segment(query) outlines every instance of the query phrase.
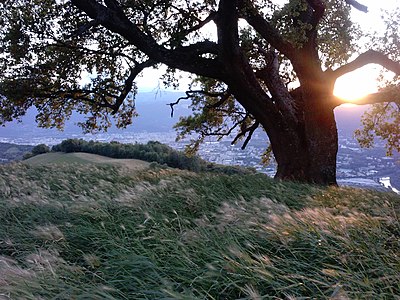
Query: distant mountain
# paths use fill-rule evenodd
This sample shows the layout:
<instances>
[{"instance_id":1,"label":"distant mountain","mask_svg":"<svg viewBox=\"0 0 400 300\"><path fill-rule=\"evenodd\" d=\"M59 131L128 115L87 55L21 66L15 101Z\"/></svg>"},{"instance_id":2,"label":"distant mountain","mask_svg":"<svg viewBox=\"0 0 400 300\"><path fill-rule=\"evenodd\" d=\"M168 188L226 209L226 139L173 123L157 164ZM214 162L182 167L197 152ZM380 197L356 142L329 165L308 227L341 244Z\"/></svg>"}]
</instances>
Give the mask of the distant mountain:
<instances>
[{"instance_id":1,"label":"distant mountain","mask_svg":"<svg viewBox=\"0 0 400 300\"><path fill-rule=\"evenodd\" d=\"M174 106L174 113L172 118L171 115L171 108L169 104L177 101L181 97L186 94L179 92L165 92L165 91L158 94L151 92L139 93L136 98L136 106L139 116L133 120L132 130L137 131L160 132L171 131L173 126L179 121L179 117L190 115L192 110L187 107L191 104L189 100L181 100L178 104Z\"/></svg>"},{"instance_id":2,"label":"distant mountain","mask_svg":"<svg viewBox=\"0 0 400 300\"><path fill-rule=\"evenodd\" d=\"M139 116L133 119L133 124L126 129L121 130L114 127L110 128L108 132L115 133L125 131L144 132L142 131L153 132L162 132L171 131L174 124L178 122L180 116L185 116L189 115L191 111L188 107L190 101L184 100L174 106L174 114L171 118L171 109L168 104L176 101L185 94L181 92L172 92L162 91L160 92L139 92L136 98L136 108ZM77 114L73 114L70 120L67 121L63 132L53 129L46 129L38 128L35 119L37 112L36 108L31 108L22 119L22 122L13 121L9 123L4 127L0 127L0 137L11 137L48 136L52 131L55 135L69 137L74 134L81 134L81 129L75 124L84 120L84 116Z\"/></svg>"},{"instance_id":3,"label":"distant mountain","mask_svg":"<svg viewBox=\"0 0 400 300\"><path fill-rule=\"evenodd\" d=\"M11 161L20 160L23 158L24 154L31 151L33 147L34 146L26 145L19 145L7 143L1 143L0 141L0 163L6 163Z\"/></svg>"}]
</instances>

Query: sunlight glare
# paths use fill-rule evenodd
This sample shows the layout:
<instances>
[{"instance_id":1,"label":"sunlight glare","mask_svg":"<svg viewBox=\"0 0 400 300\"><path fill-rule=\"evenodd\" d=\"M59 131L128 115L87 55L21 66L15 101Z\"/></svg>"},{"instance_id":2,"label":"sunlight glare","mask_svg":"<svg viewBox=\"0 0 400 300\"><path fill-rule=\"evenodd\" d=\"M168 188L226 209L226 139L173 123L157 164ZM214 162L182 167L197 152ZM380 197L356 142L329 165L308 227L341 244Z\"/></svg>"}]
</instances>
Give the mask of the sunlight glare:
<instances>
[{"instance_id":1,"label":"sunlight glare","mask_svg":"<svg viewBox=\"0 0 400 300\"><path fill-rule=\"evenodd\" d=\"M376 68L365 67L360 69L342 76L336 80L334 91L334 95L340 98L347 100L351 102L357 103L357 99L360 99L369 94L377 92L378 88L378 84L376 79L378 74Z\"/></svg>"}]
</instances>

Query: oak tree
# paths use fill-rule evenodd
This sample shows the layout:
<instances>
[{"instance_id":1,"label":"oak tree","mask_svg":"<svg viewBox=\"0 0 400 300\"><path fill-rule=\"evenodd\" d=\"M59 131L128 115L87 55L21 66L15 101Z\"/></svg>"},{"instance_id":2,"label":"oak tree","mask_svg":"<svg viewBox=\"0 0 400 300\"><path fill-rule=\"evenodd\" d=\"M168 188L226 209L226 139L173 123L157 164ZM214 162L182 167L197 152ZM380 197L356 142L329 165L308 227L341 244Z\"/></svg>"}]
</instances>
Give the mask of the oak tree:
<instances>
[{"instance_id":1,"label":"oak tree","mask_svg":"<svg viewBox=\"0 0 400 300\"><path fill-rule=\"evenodd\" d=\"M194 84L184 98L191 99L194 115L180 120L177 126L181 136L195 133L197 138L191 146L194 150L206 136L213 135L219 137L236 133L235 141L244 138L246 146L256 128L261 127L267 133L272 151L277 163L276 178L323 184L335 184L338 137L333 109L346 101L333 96L334 82L341 76L368 64L378 64L396 74L380 91L365 98L363 103L381 103L363 119L365 127L356 134L364 145L370 145L375 134L387 140L390 150L399 150L399 93L400 55L398 31L395 20L400 20L399 15L391 17L385 35L373 37L370 44L358 45L363 33L350 18L351 9L356 9L367 12L367 7L354 0L297 0L283 1L261 0L5 0L0 0L0 39L0 124L22 117L30 107L35 106L38 111L37 120L40 127L61 127L74 110L86 115L86 121L80 124L87 131L107 129L114 117L116 126L126 127L135 115L134 98L137 90L135 79L145 69L166 65L168 70L164 77L167 84L176 85L178 70L193 74Z\"/></svg>"}]
</instances>

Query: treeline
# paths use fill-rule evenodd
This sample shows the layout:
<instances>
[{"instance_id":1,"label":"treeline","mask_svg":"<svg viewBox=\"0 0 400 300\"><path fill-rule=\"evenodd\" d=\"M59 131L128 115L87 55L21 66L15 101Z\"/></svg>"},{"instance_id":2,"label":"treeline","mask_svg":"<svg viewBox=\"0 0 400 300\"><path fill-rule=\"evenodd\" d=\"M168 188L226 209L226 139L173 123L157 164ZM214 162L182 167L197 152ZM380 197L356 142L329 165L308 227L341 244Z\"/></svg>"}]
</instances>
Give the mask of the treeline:
<instances>
[{"instance_id":1,"label":"treeline","mask_svg":"<svg viewBox=\"0 0 400 300\"><path fill-rule=\"evenodd\" d=\"M156 162L163 166L163 164L175 168L184 169L197 172L201 170L206 162L197 156L190 157L186 156L183 152L177 151L166 145L155 141L151 141L146 144L127 144L116 142L107 143L92 141L87 141L80 139L69 139L63 141L59 144L52 147L52 151L69 153L76 152L82 152L96 154L113 158L138 159L150 162Z\"/></svg>"},{"instance_id":2,"label":"treeline","mask_svg":"<svg viewBox=\"0 0 400 300\"><path fill-rule=\"evenodd\" d=\"M86 141L82 139L70 139L62 141L60 144L52 146L51 151L56 152L63 152L67 153L78 152L82 152L100 155L113 158L138 159L150 162L154 162L161 165L197 172L215 172L227 174L246 174L256 172L252 169L235 166L229 166L219 165L208 162L197 156L187 156L184 152L175 150L169 146L156 141L151 141L146 144L127 144L116 142L107 143L94 141ZM32 156L50 151L50 149L42 144L36 146L32 151Z\"/></svg>"}]
</instances>

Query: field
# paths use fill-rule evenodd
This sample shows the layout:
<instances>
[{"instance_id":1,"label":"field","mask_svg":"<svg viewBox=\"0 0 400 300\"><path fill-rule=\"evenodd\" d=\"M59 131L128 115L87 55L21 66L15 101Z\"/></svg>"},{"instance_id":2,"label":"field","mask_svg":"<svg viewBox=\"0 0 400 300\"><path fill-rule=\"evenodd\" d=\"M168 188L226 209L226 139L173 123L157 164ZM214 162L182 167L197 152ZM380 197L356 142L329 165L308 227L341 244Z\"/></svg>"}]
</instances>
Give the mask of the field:
<instances>
[{"instance_id":1,"label":"field","mask_svg":"<svg viewBox=\"0 0 400 300\"><path fill-rule=\"evenodd\" d=\"M190 172L143 163L140 167L121 167L119 162L106 158L82 155L53 156L46 154L22 163L0 166L0 299L400 299L400 197L394 194L347 188L324 188L315 186L276 182L261 174L237 175L225 175Z\"/></svg>"}]
</instances>

